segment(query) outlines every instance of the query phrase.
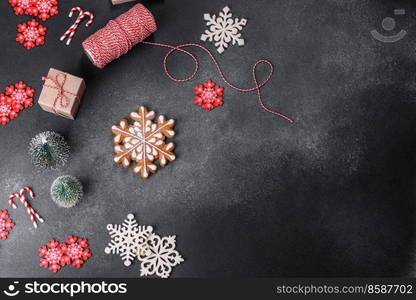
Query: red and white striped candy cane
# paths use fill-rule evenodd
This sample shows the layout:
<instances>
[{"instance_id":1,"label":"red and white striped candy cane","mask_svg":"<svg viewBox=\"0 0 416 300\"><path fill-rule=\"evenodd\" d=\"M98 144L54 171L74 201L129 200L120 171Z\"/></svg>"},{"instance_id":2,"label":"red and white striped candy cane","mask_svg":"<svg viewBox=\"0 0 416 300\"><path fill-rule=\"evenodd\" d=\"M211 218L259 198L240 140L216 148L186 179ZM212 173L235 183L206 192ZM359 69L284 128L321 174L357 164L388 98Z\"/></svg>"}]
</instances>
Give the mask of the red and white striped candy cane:
<instances>
[{"instance_id":1,"label":"red and white striped candy cane","mask_svg":"<svg viewBox=\"0 0 416 300\"><path fill-rule=\"evenodd\" d=\"M24 191L29 192L30 195L32 199L35 198L35 195L30 187L24 187L20 189L19 196L20 201L22 202L26 209L29 216L34 227L37 228L37 224L35 218L36 217L42 224L44 221L44 220L30 205L26 199L24 195Z\"/></svg>"},{"instance_id":2,"label":"red and white striped candy cane","mask_svg":"<svg viewBox=\"0 0 416 300\"><path fill-rule=\"evenodd\" d=\"M19 193L19 197L21 194L24 198L24 193L25 191L29 192L30 195L32 199L36 197L31 188L27 187L22 187ZM32 208L31 207L32 213L33 214L34 214L39 221L43 223L44 221L42 217Z\"/></svg>"},{"instance_id":3,"label":"red and white striped candy cane","mask_svg":"<svg viewBox=\"0 0 416 300\"><path fill-rule=\"evenodd\" d=\"M86 11L82 14L84 15L83 17L87 16L89 17L89 21L86 23L85 27L88 27L93 23L94 19L94 14L88 11Z\"/></svg>"},{"instance_id":4,"label":"red and white striped candy cane","mask_svg":"<svg viewBox=\"0 0 416 300\"><path fill-rule=\"evenodd\" d=\"M67 45L71 42L74 35L80 22L87 16L89 17L89 21L87 22L85 26L87 27L91 25L91 24L94 20L94 16L91 12L87 11L85 11L78 17L80 20L76 25L75 29L72 31L71 32L68 38ZM78 22L78 19L77 20Z\"/></svg>"},{"instance_id":5,"label":"red and white striped candy cane","mask_svg":"<svg viewBox=\"0 0 416 300\"><path fill-rule=\"evenodd\" d=\"M78 10L79 14L76 20L61 37L60 40L62 41L66 38L68 39L67 40L66 44L69 45L81 21L87 16L89 17L89 21L86 23L86 27L88 27L94 21L94 17L92 13L90 12L83 12L83 10L79 7L73 7L70 12L69 17L72 17L73 13Z\"/></svg>"},{"instance_id":6,"label":"red and white striped candy cane","mask_svg":"<svg viewBox=\"0 0 416 300\"><path fill-rule=\"evenodd\" d=\"M10 206L15 209L17 208L17 207L13 200L16 199L14 198L20 199L19 194L14 193L10 195L8 199L9 206Z\"/></svg>"},{"instance_id":7,"label":"red and white striped candy cane","mask_svg":"<svg viewBox=\"0 0 416 300\"><path fill-rule=\"evenodd\" d=\"M82 19L81 17L83 13L83 12L82 8L77 6L78 7L74 7L70 10L69 17L70 18L72 17L74 12L78 11L78 16L76 20L61 37L60 40L62 41L66 38L68 38L67 44L68 46L71 41L71 39L69 39L70 33L76 31L77 28Z\"/></svg>"},{"instance_id":8,"label":"red and white striped candy cane","mask_svg":"<svg viewBox=\"0 0 416 300\"><path fill-rule=\"evenodd\" d=\"M25 191L29 192L30 195L32 199L36 197L31 188L27 187L22 187L24 188L21 188L19 195L22 195L24 198L25 200L24 193ZM32 212L41 223L45 222L44 221L44 219L32 208L31 207Z\"/></svg>"}]
</instances>

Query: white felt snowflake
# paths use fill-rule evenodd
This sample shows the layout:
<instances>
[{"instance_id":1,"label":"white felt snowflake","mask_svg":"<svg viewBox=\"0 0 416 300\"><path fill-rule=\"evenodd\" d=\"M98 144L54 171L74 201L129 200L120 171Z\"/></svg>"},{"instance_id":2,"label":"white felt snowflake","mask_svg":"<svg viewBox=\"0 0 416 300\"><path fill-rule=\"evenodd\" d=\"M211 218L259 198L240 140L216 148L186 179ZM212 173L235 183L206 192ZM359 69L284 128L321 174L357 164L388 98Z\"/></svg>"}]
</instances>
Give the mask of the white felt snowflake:
<instances>
[{"instance_id":1,"label":"white felt snowflake","mask_svg":"<svg viewBox=\"0 0 416 300\"><path fill-rule=\"evenodd\" d=\"M210 42L214 42L218 52L221 53L227 48L230 42L234 45L237 43L240 47L244 45L244 39L241 38L241 34L239 31L247 24L247 20L244 18L241 19L237 18L232 19L232 12L231 14L230 9L227 5L220 13L219 11L219 16L213 15L207 14L209 13L204 14L204 20L206 21L206 25L209 26L209 30L205 30L205 33L201 35L201 40L206 42L207 38Z\"/></svg>"},{"instance_id":2,"label":"white felt snowflake","mask_svg":"<svg viewBox=\"0 0 416 300\"><path fill-rule=\"evenodd\" d=\"M176 246L176 236L171 236L161 237L153 233L152 233L148 240L148 248L144 251L139 251L137 254L138 259L141 261L141 271L140 275L143 276L156 275L162 278L168 278L172 272L172 268L184 261L184 260L178 251L175 250Z\"/></svg>"},{"instance_id":3,"label":"white felt snowflake","mask_svg":"<svg viewBox=\"0 0 416 300\"><path fill-rule=\"evenodd\" d=\"M108 245L105 249L105 253L110 254L119 254L124 262L125 266L130 266L135 257L137 256L138 250L143 251L148 248L147 243L148 239L153 231L153 228L150 226L139 226L136 221L133 214L128 214L122 225L116 224L117 225L108 224L107 229L109 232L111 239L112 239Z\"/></svg>"}]
</instances>

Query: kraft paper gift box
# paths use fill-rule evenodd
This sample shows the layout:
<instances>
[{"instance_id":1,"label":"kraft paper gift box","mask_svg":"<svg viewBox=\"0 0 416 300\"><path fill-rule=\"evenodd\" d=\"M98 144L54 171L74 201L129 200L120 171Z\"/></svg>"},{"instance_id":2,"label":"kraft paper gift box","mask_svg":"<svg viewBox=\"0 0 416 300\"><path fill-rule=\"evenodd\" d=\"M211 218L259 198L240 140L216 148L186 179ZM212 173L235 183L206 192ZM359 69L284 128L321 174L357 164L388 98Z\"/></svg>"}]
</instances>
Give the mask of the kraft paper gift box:
<instances>
[{"instance_id":1,"label":"kraft paper gift box","mask_svg":"<svg viewBox=\"0 0 416 300\"><path fill-rule=\"evenodd\" d=\"M43 88L39 98L38 102L42 109L55 114L69 119L74 120L80 106L81 100L86 88L85 81L81 78L56 69L50 68L47 76L42 78L44 82Z\"/></svg>"}]
</instances>

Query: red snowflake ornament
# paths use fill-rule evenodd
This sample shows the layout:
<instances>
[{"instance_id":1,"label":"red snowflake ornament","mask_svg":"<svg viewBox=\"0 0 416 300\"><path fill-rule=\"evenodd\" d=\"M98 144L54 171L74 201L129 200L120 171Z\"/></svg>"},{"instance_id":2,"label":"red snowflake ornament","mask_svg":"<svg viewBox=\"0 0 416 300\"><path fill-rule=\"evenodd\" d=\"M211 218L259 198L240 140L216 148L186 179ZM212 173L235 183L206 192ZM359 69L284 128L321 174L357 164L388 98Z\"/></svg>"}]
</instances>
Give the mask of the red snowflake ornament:
<instances>
[{"instance_id":1,"label":"red snowflake ornament","mask_svg":"<svg viewBox=\"0 0 416 300\"><path fill-rule=\"evenodd\" d=\"M13 104L11 98L3 94L0 94L0 122L3 126L4 125L8 124L10 120L15 118L18 117L18 110L13 107Z\"/></svg>"},{"instance_id":2,"label":"red snowflake ornament","mask_svg":"<svg viewBox=\"0 0 416 300\"><path fill-rule=\"evenodd\" d=\"M34 3L33 7L29 10L29 14L32 15L36 16L43 21L45 21L51 17L58 14L59 13L58 8L58 1L56 0L35 0Z\"/></svg>"},{"instance_id":3,"label":"red snowflake ornament","mask_svg":"<svg viewBox=\"0 0 416 300\"><path fill-rule=\"evenodd\" d=\"M34 0L9 0L10 5L12 6L16 15L29 14L31 13L31 10L33 7Z\"/></svg>"},{"instance_id":4,"label":"red snowflake ornament","mask_svg":"<svg viewBox=\"0 0 416 300\"><path fill-rule=\"evenodd\" d=\"M83 265L85 261L89 259L92 255L88 246L88 240L80 238L70 235L66 241L66 243L63 243L61 247L65 254L65 263L70 264L75 267L79 268Z\"/></svg>"},{"instance_id":5,"label":"red snowflake ornament","mask_svg":"<svg viewBox=\"0 0 416 300\"><path fill-rule=\"evenodd\" d=\"M26 85L23 81L19 81L19 82L13 85L6 87L6 95L10 97L12 103L13 109L17 112L22 110L25 108L31 107L33 104L33 98L35 91L34 89Z\"/></svg>"},{"instance_id":6,"label":"red snowflake ornament","mask_svg":"<svg viewBox=\"0 0 416 300\"><path fill-rule=\"evenodd\" d=\"M87 239L80 238L70 235L65 243L60 243L53 239L45 245L39 248L40 264L41 267L46 268L54 272L58 272L61 268L67 265L71 265L79 269L92 255L90 251Z\"/></svg>"},{"instance_id":7,"label":"red snowflake ornament","mask_svg":"<svg viewBox=\"0 0 416 300\"><path fill-rule=\"evenodd\" d=\"M0 210L0 240L6 240L8 237L8 235L11 230L14 226L13 220L9 218L8 211L6 210Z\"/></svg>"},{"instance_id":8,"label":"red snowflake ornament","mask_svg":"<svg viewBox=\"0 0 416 300\"><path fill-rule=\"evenodd\" d=\"M223 106L223 88L215 85L215 83L208 79L203 85L199 85L195 87L195 93L194 104L201 106L205 110L209 111L219 106Z\"/></svg>"},{"instance_id":9,"label":"red snowflake ornament","mask_svg":"<svg viewBox=\"0 0 416 300\"><path fill-rule=\"evenodd\" d=\"M44 44L45 40L44 36L46 33L47 28L41 25L34 19L25 23L18 25L18 31L16 41L21 44L29 50L37 46Z\"/></svg>"},{"instance_id":10,"label":"red snowflake ornament","mask_svg":"<svg viewBox=\"0 0 416 300\"><path fill-rule=\"evenodd\" d=\"M55 273L59 271L61 267L67 265L64 258L65 250L62 249L62 244L53 239L45 245L38 249L40 258L40 262L39 266L50 270Z\"/></svg>"}]
</instances>

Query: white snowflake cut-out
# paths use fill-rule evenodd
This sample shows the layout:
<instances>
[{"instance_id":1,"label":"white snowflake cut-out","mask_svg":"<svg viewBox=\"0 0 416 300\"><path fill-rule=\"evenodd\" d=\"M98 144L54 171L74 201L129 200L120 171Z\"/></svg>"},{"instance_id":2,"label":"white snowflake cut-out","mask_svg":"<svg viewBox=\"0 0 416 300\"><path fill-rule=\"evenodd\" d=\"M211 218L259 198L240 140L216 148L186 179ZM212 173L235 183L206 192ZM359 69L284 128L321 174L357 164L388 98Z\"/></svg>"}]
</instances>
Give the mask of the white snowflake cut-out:
<instances>
[{"instance_id":1,"label":"white snowflake cut-out","mask_svg":"<svg viewBox=\"0 0 416 300\"><path fill-rule=\"evenodd\" d=\"M211 16L209 13L204 14L204 20L206 21L206 25L209 26L209 30L205 30L205 33L201 35L201 41L207 41L214 42L214 44L220 54L223 53L230 43L233 45L237 44L242 47L245 43L243 38L241 38L241 34L240 32L247 23L246 19L233 18L229 7L227 6L223 8L218 17L215 14Z\"/></svg>"},{"instance_id":2,"label":"white snowflake cut-out","mask_svg":"<svg viewBox=\"0 0 416 300\"><path fill-rule=\"evenodd\" d=\"M168 278L171 273L173 268L183 262L184 260L180 254L176 249L176 236L171 236L161 237L157 235L152 233L148 240L148 247L145 251L141 251L136 254L138 258L141 262L141 271L140 275L143 276L156 275L162 278Z\"/></svg>"},{"instance_id":3,"label":"white snowflake cut-out","mask_svg":"<svg viewBox=\"0 0 416 300\"><path fill-rule=\"evenodd\" d=\"M124 266L130 266L132 261L137 257L138 251L141 252L148 248L148 239L153 231L153 228L150 226L139 226L135 219L133 214L128 214L122 225L116 224L117 225L109 224L107 225L107 229L109 232L111 239L110 243L108 245L105 249L105 254L118 254L124 262Z\"/></svg>"}]
</instances>

